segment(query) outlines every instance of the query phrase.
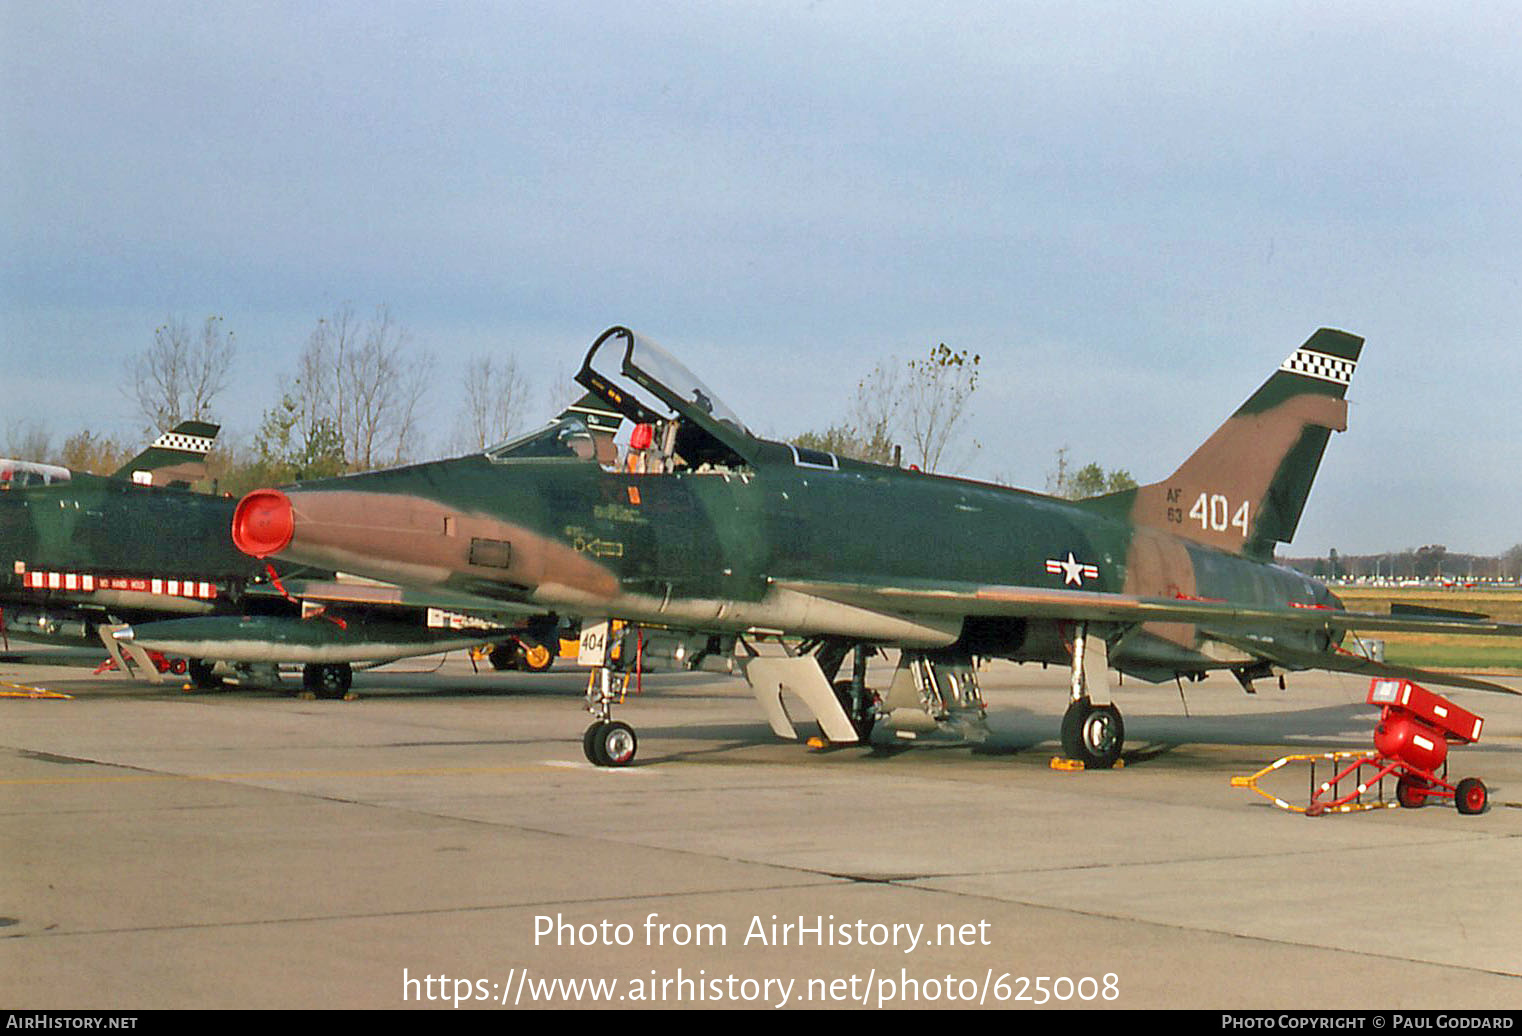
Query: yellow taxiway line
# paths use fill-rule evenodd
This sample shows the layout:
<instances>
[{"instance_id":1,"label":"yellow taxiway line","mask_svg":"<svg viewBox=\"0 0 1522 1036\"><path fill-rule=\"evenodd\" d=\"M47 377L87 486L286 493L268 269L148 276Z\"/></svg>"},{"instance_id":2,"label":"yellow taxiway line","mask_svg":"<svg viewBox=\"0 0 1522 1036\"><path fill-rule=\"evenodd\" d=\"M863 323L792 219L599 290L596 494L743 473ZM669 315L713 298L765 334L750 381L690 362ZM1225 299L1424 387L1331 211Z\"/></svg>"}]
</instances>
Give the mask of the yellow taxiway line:
<instances>
[{"instance_id":1,"label":"yellow taxiway line","mask_svg":"<svg viewBox=\"0 0 1522 1036\"><path fill-rule=\"evenodd\" d=\"M121 783L163 781L191 781L224 782L256 780L327 778L486 776L518 775L568 769L581 769L598 773L629 773L634 771L611 768L594 767L590 764L575 764L547 761L526 766L416 768L374 770L296 771L275 771L213 774L141 774L20 778L0 778L0 786L47 785L94 782ZM119 763L99 762L92 765L120 767Z\"/></svg>"},{"instance_id":2,"label":"yellow taxiway line","mask_svg":"<svg viewBox=\"0 0 1522 1036\"><path fill-rule=\"evenodd\" d=\"M0 691L0 697L17 698L28 698L35 699L39 698L73 700L73 696L65 693L0 680L0 687L8 688L8 690Z\"/></svg>"}]
</instances>

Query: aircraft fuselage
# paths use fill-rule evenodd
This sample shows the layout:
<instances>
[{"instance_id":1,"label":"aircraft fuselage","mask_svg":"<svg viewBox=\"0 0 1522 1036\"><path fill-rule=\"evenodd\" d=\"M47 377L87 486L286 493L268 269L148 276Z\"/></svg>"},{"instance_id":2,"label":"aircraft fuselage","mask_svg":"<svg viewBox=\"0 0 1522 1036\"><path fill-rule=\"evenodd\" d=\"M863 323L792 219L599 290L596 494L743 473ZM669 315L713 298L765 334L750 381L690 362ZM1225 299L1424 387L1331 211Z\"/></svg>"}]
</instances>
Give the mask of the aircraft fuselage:
<instances>
[{"instance_id":1,"label":"aircraft fuselage","mask_svg":"<svg viewBox=\"0 0 1522 1036\"><path fill-rule=\"evenodd\" d=\"M1064 632L1057 621L894 612L830 600L789 588L793 583L1018 586L1221 600L1247 605L1340 607L1323 585L1285 568L1221 551L1131 523L1103 505L1076 503L1002 487L828 457L828 464L808 464L790 446L763 442L753 467L657 475L608 472L595 463L560 460L498 464L483 456L354 476L287 491L294 511L294 535L280 556L400 582L433 584L541 605L548 610L713 631L775 630L937 648L961 641L981 655L1059 662L1067 660ZM1110 659L1117 667L1154 679L1243 660L1187 624L1150 623L1121 639ZM1297 650L1328 650L1325 633L1277 630L1271 636Z\"/></svg>"}]
</instances>

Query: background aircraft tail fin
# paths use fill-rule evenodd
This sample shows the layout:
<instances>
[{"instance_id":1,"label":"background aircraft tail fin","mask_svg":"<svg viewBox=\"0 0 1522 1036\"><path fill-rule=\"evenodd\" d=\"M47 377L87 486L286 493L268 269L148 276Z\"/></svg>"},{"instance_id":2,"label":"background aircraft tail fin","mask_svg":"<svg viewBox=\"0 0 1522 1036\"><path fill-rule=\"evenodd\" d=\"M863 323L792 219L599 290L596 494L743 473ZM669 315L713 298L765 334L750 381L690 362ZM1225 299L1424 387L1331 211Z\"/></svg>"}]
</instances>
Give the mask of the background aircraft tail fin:
<instances>
[{"instance_id":1,"label":"background aircraft tail fin","mask_svg":"<svg viewBox=\"0 0 1522 1036\"><path fill-rule=\"evenodd\" d=\"M1257 391L1166 480L1110 497L1113 507L1130 498L1132 521L1216 547L1270 560L1278 543L1292 540L1331 432L1346 429L1347 409L1345 397L1364 339L1341 331L1322 328L1291 354Z\"/></svg>"},{"instance_id":2,"label":"background aircraft tail fin","mask_svg":"<svg viewBox=\"0 0 1522 1036\"><path fill-rule=\"evenodd\" d=\"M190 484L207 476L206 457L213 446L220 429L219 425L196 421L184 421L161 435L142 452L114 473L112 477L130 480L138 484L164 486L178 484Z\"/></svg>"}]
</instances>

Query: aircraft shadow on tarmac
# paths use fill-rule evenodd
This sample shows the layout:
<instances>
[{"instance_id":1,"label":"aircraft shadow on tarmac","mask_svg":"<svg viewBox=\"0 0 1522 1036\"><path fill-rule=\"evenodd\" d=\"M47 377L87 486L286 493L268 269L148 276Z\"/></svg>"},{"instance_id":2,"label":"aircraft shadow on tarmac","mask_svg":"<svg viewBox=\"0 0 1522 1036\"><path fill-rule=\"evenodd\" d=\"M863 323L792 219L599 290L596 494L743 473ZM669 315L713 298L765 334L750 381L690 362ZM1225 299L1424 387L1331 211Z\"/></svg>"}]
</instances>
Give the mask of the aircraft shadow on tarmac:
<instances>
[{"instance_id":1,"label":"aircraft shadow on tarmac","mask_svg":"<svg viewBox=\"0 0 1522 1036\"><path fill-rule=\"evenodd\" d=\"M1306 753L1372 748L1372 733L1379 717L1378 709L1361 703L1259 713L1224 715L1138 715L1128 718L1128 747L1123 757L1131 767L1170 758L1178 763L1180 750L1191 746L1250 747L1266 746ZM1043 764L1057 748L1053 717L1029 710L1001 708L989 710L991 738L983 744L886 743L830 746L824 752L852 754L866 759L887 760L915 753L959 753L965 758L995 759L1026 755L1039 756ZM653 748L664 740L713 742L712 747L679 750L645 758L646 763L707 756L771 746L799 748L776 739L759 719L755 724L738 723L642 726L642 739ZM1495 741L1485 747L1494 752L1515 753L1522 747ZM804 723L799 734L805 739L816 732Z\"/></svg>"}]
</instances>

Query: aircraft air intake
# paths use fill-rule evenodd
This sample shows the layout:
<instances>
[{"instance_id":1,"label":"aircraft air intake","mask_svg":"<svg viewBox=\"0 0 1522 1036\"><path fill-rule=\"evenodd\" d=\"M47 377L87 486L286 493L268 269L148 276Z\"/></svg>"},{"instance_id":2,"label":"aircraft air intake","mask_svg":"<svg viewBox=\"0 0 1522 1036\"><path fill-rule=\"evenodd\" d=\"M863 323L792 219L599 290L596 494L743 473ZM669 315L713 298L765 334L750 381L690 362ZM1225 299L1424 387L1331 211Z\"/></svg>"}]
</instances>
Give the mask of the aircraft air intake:
<instances>
[{"instance_id":1,"label":"aircraft air intake","mask_svg":"<svg viewBox=\"0 0 1522 1036\"><path fill-rule=\"evenodd\" d=\"M278 553L289 545L294 534L294 517L291 501L284 493L274 489L261 489L250 493L237 505L232 522L232 535L235 545L245 553L258 558L265 558Z\"/></svg>"}]
</instances>

